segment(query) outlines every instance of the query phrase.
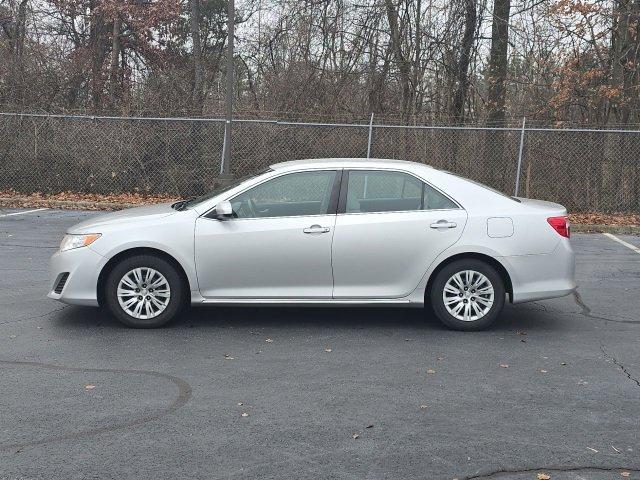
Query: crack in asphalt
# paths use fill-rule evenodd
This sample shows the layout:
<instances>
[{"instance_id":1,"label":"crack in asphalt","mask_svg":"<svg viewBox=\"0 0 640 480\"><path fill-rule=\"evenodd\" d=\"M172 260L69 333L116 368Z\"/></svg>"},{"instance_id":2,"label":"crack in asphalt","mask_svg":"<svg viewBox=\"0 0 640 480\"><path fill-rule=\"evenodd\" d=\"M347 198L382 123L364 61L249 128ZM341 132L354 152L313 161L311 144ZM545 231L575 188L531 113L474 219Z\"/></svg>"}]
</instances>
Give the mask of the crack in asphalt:
<instances>
[{"instance_id":1,"label":"crack in asphalt","mask_svg":"<svg viewBox=\"0 0 640 480\"><path fill-rule=\"evenodd\" d=\"M640 380L633 377L623 364L619 362L617 358L607 352L605 346L601 343L600 348L603 353L604 358L612 361L628 378L630 380L635 383L640 388Z\"/></svg>"},{"instance_id":2,"label":"crack in asphalt","mask_svg":"<svg viewBox=\"0 0 640 480\"><path fill-rule=\"evenodd\" d=\"M35 320L43 318L71 307L71 305L63 305L42 314L33 316L4 322L0 322L0 325L7 325Z\"/></svg>"},{"instance_id":3,"label":"crack in asphalt","mask_svg":"<svg viewBox=\"0 0 640 480\"><path fill-rule=\"evenodd\" d=\"M0 366L13 367L31 367L59 371L91 373L114 373L123 375L132 374L145 375L164 379L173 383L178 389L178 395L174 401L166 407L159 410L155 413L112 425L100 427L59 435L55 435L32 441L6 444L0 444L0 451L15 450L17 454L24 448L43 445L52 443L89 437L103 433L132 428L160 419L174 412L185 405L191 397L192 390L190 385L184 380L179 377L160 372L148 370L118 369L101 369L77 367L69 367L39 362L17 361L6 361L0 360Z\"/></svg>"},{"instance_id":4,"label":"crack in asphalt","mask_svg":"<svg viewBox=\"0 0 640 480\"><path fill-rule=\"evenodd\" d=\"M5 247L18 247L25 248L38 249L51 250L55 250L59 248L60 247L54 246L41 246L33 245L11 244L0 244L0 246Z\"/></svg>"},{"instance_id":5,"label":"crack in asphalt","mask_svg":"<svg viewBox=\"0 0 640 480\"><path fill-rule=\"evenodd\" d=\"M504 469L496 470L485 473L481 473L470 476L457 477L461 480L485 480L495 478L500 475L513 474L526 474L540 472L554 472L558 473L567 472L590 471L597 472L611 472L621 470L637 473L640 469L629 468L625 467L611 467L589 466L561 467L562 466L549 466L551 467L546 467L519 469Z\"/></svg>"},{"instance_id":6,"label":"crack in asphalt","mask_svg":"<svg viewBox=\"0 0 640 480\"><path fill-rule=\"evenodd\" d=\"M579 314L592 319L625 324L631 324L640 325L640 321L633 320L629 320L613 319L607 317L595 315L591 313L591 308L587 306L577 290L573 292L574 301L581 309ZM557 312L559 313L568 314L564 312Z\"/></svg>"}]
</instances>

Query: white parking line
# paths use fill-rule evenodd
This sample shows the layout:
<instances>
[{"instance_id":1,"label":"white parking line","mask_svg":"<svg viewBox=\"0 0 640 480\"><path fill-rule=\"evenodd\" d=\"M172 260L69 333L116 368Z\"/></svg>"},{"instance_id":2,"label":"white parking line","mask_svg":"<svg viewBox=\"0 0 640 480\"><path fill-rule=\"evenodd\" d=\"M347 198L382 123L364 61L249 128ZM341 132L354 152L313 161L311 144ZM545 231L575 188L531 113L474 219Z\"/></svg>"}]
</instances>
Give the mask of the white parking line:
<instances>
[{"instance_id":1,"label":"white parking line","mask_svg":"<svg viewBox=\"0 0 640 480\"><path fill-rule=\"evenodd\" d=\"M48 210L48 208L38 208L40 209L35 209L26 211L14 212L15 213L4 214L0 215L0 217L5 217L19 215L32 213L41 211L46 210Z\"/></svg>"},{"instance_id":2,"label":"white parking line","mask_svg":"<svg viewBox=\"0 0 640 480\"><path fill-rule=\"evenodd\" d=\"M637 247L623 240L612 234L608 233L603 233L603 235L621 244L630 249L636 253L640 254L640 248Z\"/></svg>"}]
</instances>

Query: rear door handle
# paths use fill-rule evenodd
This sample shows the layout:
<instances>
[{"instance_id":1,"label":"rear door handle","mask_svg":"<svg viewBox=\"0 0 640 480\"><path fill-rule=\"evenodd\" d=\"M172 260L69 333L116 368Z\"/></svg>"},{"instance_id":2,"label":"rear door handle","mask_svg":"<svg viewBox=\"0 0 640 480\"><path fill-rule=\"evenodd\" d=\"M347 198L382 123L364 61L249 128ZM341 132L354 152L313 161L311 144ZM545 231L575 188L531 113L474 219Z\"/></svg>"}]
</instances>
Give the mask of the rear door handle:
<instances>
[{"instance_id":1,"label":"rear door handle","mask_svg":"<svg viewBox=\"0 0 640 480\"><path fill-rule=\"evenodd\" d=\"M445 220L438 220L440 221L431 224L429 228L436 229L447 229L456 228L457 226L458 225L454 222L450 222Z\"/></svg>"},{"instance_id":2,"label":"rear door handle","mask_svg":"<svg viewBox=\"0 0 640 480\"><path fill-rule=\"evenodd\" d=\"M327 233L331 230L330 229L329 227L323 227L319 225L316 224L302 230L306 234L318 234Z\"/></svg>"}]
</instances>

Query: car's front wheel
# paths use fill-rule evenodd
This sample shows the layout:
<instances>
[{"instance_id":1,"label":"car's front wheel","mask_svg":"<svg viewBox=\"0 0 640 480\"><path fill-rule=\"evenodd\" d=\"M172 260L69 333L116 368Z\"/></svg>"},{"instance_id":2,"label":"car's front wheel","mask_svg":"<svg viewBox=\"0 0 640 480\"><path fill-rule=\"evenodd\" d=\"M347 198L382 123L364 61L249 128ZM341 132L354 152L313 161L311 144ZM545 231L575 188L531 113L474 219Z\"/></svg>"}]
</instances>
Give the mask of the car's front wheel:
<instances>
[{"instance_id":1,"label":"car's front wheel","mask_svg":"<svg viewBox=\"0 0 640 480\"><path fill-rule=\"evenodd\" d=\"M185 289L179 273L171 263L162 258L151 255L136 255L124 259L111 270L105 285L105 295L106 305L110 312L121 322L128 326L136 328L154 328L162 326L174 319L183 308L184 302Z\"/></svg>"},{"instance_id":2,"label":"car's front wheel","mask_svg":"<svg viewBox=\"0 0 640 480\"><path fill-rule=\"evenodd\" d=\"M481 330L493 323L503 308L505 299L505 289L503 281L497 271L490 265L480 260L472 259L461 259L451 263L438 272L432 284L429 297L432 308L438 319L447 326L453 329L467 331Z\"/></svg>"}]
</instances>

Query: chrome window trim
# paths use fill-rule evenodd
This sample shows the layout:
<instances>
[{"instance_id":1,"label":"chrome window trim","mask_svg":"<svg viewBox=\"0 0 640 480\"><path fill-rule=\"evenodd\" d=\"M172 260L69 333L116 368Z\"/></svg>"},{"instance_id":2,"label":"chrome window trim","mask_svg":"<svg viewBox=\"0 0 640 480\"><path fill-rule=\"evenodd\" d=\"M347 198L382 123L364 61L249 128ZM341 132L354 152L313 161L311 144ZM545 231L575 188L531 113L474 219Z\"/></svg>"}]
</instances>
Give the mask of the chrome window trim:
<instances>
[{"instance_id":1,"label":"chrome window trim","mask_svg":"<svg viewBox=\"0 0 640 480\"><path fill-rule=\"evenodd\" d=\"M403 210L397 211L367 212L348 212L338 213L338 215L361 215L378 214L412 212L424 212L447 211L452 211L465 210L460 203L439 188L433 185L428 181L412 172L402 169L383 167L369 167L360 166L351 168L349 167L343 167L347 172L354 171L382 171L402 173L410 175L441 194L454 203L458 208L438 209ZM348 181L346 187L348 190Z\"/></svg>"},{"instance_id":2,"label":"chrome window trim","mask_svg":"<svg viewBox=\"0 0 640 480\"><path fill-rule=\"evenodd\" d=\"M276 175L271 176L258 183L252 185L243 190L235 193L231 196L223 198L219 201L230 201L237 196L242 194L253 188L255 188L271 180L287 175L296 173L317 172L322 172L322 171L338 173L345 169L342 167L332 168L322 167L318 167L316 168L310 168L287 171L282 172ZM309 218L331 216L336 216L336 213L327 213L323 214L306 215L286 216L261 217L245 218L229 218L224 221L228 222L231 221L254 220L276 219L283 218ZM214 206L201 215L199 216L212 220L217 220L208 216L215 208L215 204Z\"/></svg>"}]
</instances>

